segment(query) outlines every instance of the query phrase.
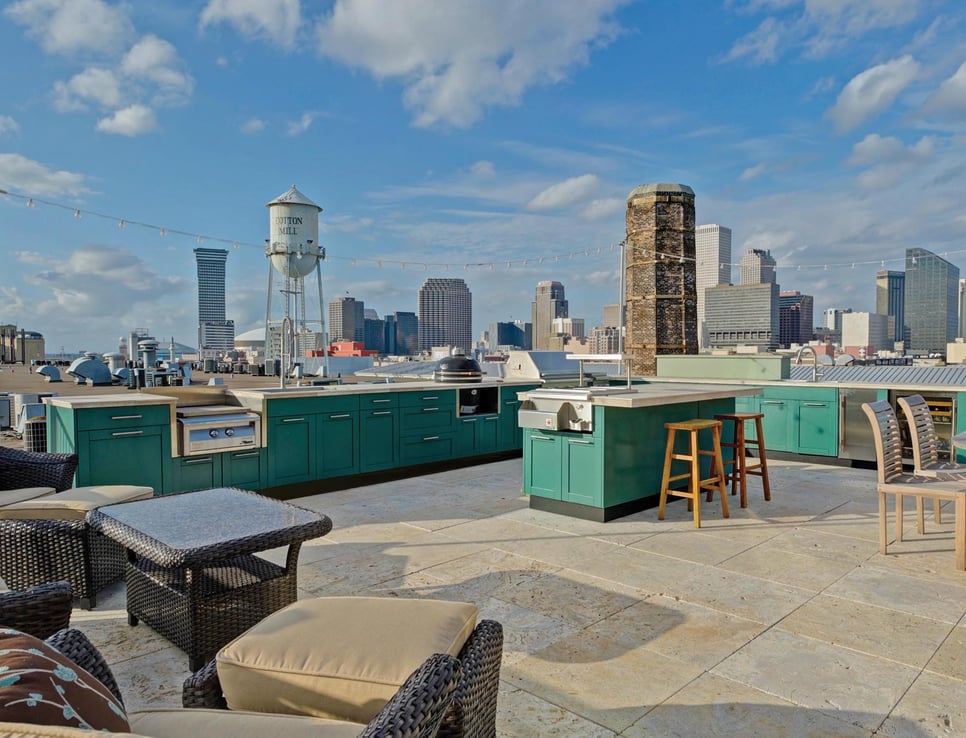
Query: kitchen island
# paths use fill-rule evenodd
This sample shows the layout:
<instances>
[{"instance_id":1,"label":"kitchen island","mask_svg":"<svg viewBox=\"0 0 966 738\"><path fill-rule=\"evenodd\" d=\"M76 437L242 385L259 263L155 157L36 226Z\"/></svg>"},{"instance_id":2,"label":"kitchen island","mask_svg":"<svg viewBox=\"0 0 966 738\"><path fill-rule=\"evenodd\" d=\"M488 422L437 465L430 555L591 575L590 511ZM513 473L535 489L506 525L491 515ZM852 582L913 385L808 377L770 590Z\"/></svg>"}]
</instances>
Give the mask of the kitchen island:
<instances>
[{"instance_id":1,"label":"kitchen island","mask_svg":"<svg viewBox=\"0 0 966 738\"><path fill-rule=\"evenodd\" d=\"M598 394L591 388L558 391L536 390L521 393L521 423L530 426L523 429L524 490L529 496L531 508L602 522L658 505L666 441L665 423L696 418L711 418L718 413L735 412L735 398L762 394L758 387L717 384L663 382L652 384L636 384L629 387L605 387ZM558 404L545 402L556 398Z\"/></svg>"}]
</instances>

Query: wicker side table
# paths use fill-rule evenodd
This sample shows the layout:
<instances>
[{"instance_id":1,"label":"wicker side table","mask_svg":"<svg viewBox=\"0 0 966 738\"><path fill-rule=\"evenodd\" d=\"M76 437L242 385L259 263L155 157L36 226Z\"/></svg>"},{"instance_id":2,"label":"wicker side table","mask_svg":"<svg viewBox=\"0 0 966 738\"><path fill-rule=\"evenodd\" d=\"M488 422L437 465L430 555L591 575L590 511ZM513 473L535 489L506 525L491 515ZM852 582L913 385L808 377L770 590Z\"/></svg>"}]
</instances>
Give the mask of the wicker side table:
<instances>
[{"instance_id":1,"label":"wicker side table","mask_svg":"<svg viewBox=\"0 0 966 738\"><path fill-rule=\"evenodd\" d=\"M123 545L129 553L126 571L128 623L133 626L142 620L187 653L191 671L201 668L226 643L274 611L296 600L297 559L303 542L329 533L332 522L327 516L251 492L228 488L217 488L106 506L91 511L88 518L91 527ZM285 566L280 566L254 554L281 546L289 546Z\"/></svg>"}]
</instances>

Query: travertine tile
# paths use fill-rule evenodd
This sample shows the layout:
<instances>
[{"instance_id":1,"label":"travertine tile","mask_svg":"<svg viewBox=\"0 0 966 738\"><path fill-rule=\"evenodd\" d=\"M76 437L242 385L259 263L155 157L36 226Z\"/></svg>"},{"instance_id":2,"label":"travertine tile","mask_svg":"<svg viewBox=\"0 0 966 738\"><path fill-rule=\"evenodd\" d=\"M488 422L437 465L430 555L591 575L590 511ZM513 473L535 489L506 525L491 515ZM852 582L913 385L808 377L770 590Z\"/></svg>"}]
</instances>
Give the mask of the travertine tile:
<instances>
[{"instance_id":1,"label":"travertine tile","mask_svg":"<svg viewBox=\"0 0 966 738\"><path fill-rule=\"evenodd\" d=\"M853 568L854 564L846 561L815 557L774 547L773 542L769 542L760 546L742 552L720 564L721 569L737 572L817 592L842 577Z\"/></svg>"},{"instance_id":2,"label":"travertine tile","mask_svg":"<svg viewBox=\"0 0 966 738\"><path fill-rule=\"evenodd\" d=\"M827 589L824 593L909 613L923 615L952 624L958 623L966 611L966 586L955 586L864 565L855 569Z\"/></svg>"},{"instance_id":3,"label":"travertine tile","mask_svg":"<svg viewBox=\"0 0 966 738\"><path fill-rule=\"evenodd\" d=\"M612 738L616 736L615 732L580 717L551 703L534 696L526 691L501 682L501 686L498 701L497 734L506 738L533 738L537 736L579 736L583 738Z\"/></svg>"},{"instance_id":4,"label":"travertine tile","mask_svg":"<svg viewBox=\"0 0 966 738\"><path fill-rule=\"evenodd\" d=\"M504 642L503 668L510 666L577 632L577 628L560 619L549 617L535 611L494 598L489 598L480 604L480 618L490 618L503 624Z\"/></svg>"},{"instance_id":5,"label":"travertine tile","mask_svg":"<svg viewBox=\"0 0 966 738\"><path fill-rule=\"evenodd\" d=\"M684 583L693 576L706 571L714 571L711 567L697 563L660 555L632 548L615 546L603 555L590 558L574 564L574 568L597 577L610 580L656 594L663 593L674 595L685 592Z\"/></svg>"},{"instance_id":6,"label":"travertine tile","mask_svg":"<svg viewBox=\"0 0 966 738\"><path fill-rule=\"evenodd\" d=\"M948 737L966 735L966 682L926 671L922 674L902 697L882 726L877 735L899 738L920 738L924 736Z\"/></svg>"},{"instance_id":7,"label":"travertine tile","mask_svg":"<svg viewBox=\"0 0 966 738\"><path fill-rule=\"evenodd\" d=\"M714 565L723 562L753 546L753 543L693 529L692 530L665 532L651 536L630 545L631 548L695 562Z\"/></svg>"},{"instance_id":8,"label":"travertine tile","mask_svg":"<svg viewBox=\"0 0 966 738\"><path fill-rule=\"evenodd\" d=\"M770 546L793 553L834 560L838 562L847 562L854 565L867 560L878 552L878 543L855 538L812 529L812 527L797 527L781 532L770 540Z\"/></svg>"},{"instance_id":9,"label":"travertine tile","mask_svg":"<svg viewBox=\"0 0 966 738\"><path fill-rule=\"evenodd\" d=\"M715 568L694 574L681 584L680 596L683 600L759 622L768 625L779 620L812 597L813 593L808 590Z\"/></svg>"},{"instance_id":10,"label":"travertine tile","mask_svg":"<svg viewBox=\"0 0 966 738\"><path fill-rule=\"evenodd\" d=\"M926 670L940 675L954 678L966 682L966 625L961 624L953 629L926 666Z\"/></svg>"},{"instance_id":11,"label":"travertine tile","mask_svg":"<svg viewBox=\"0 0 966 738\"><path fill-rule=\"evenodd\" d=\"M871 730L877 727L883 716L889 712L919 673L917 669L816 640L772 629L763 634L733 655L712 669L713 673L770 693L802 707L817 710Z\"/></svg>"},{"instance_id":12,"label":"travertine tile","mask_svg":"<svg viewBox=\"0 0 966 738\"><path fill-rule=\"evenodd\" d=\"M671 738L693 738L697 736L720 738L748 737L777 738L865 738L870 731L816 710L806 709L767 693L737 682L710 674L704 674L670 697L621 734L629 738L649 738L656 736Z\"/></svg>"}]
</instances>

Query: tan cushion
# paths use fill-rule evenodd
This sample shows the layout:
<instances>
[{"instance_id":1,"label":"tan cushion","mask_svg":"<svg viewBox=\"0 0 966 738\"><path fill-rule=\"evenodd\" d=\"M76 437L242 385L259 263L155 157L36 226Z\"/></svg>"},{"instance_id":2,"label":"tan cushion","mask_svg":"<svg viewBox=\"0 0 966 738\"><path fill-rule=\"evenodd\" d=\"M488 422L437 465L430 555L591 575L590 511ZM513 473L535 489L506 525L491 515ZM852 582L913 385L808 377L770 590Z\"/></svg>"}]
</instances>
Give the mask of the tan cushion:
<instances>
[{"instance_id":1,"label":"tan cushion","mask_svg":"<svg viewBox=\"0 0 966 738\"><path fill-rule=\"evenodd\" d=\"M5 721L82 728L90 730L128 731L129 724L122 705L98 679L43 641L31 635L7 628L0 628L0 713Z\"/></svg>"},{"instance_id":2,"label":"tan cushion","mask_svg":"<svg viewBox=\"0 0 966 738\"><path fill-rule=\"evenodd\" d=\"M18 519L83 520L91 509L105 505L153 497L153 488L145 486L125 485L96 485L94 486L72 488L56 494L17 502L0 508L0 519Z\"/></svg>"},{"instance_id":3,"label":"tan cushion","mask_svg":"<svg viewBox=\"0 0 966 738\"><path fill-rule=\"evenodd\" d=\"M46 726L27 723L0 722L0 738L92 738L95 734L89 730L56 726ZM151 738L147 736L141 736L126 732L122 733L108 733L113 738Z\"/></svg>"},{"instance_id":4,"label":"tan cushion","mask_svg":"<svg viewBox=\"0 0 966 738\"><path fill-rule=\"evenodd\" d=\"M327 597L299 601L269 616L223 648L217 655L217 670L224 695L231 709L319 716L367 724L416 668L435 652L456 656L475 627L479 609L472 604L434 600L357 597Z\"/></svg>"},{"instance_id":5,"label":"tan cushion","mask_svg":"<svg viewBox=\"0 0 966 738\"><path fill-rule=\"evenodd\" d=\"M132 731L152 738L357 738L366 726L354 723L310 717L212 709L153 709L134 712L129 715Z\"/></svg>"},{"instance_id":6,"label":"tan cushion","mask_svg":"<svg viewBox=\"0 0 966 738\"><path fill-rule=\"evenodd\" d=\"M5 490L0 490L0 507L26 500L29 500L56 492L56 489L52 487L33 487L29 488L25 488Z\"/></svg>"}]
</instances>

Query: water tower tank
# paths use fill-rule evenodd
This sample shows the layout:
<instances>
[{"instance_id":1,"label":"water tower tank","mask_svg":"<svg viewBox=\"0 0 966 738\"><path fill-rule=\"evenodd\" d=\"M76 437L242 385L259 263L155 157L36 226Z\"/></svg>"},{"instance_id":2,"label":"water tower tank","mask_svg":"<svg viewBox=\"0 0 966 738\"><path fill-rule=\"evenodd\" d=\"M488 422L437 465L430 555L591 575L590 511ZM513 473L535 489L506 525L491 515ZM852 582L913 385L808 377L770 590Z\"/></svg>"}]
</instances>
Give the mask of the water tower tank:
<instances>
[{"instance_id":1,"label":"water tower tank","mask_svg":"<svg viewBox=\"0 0 966 738\"><path fill-rule=\"evenodd\" d=\"M322 208L311 201L293 186L289 190L266 205L270 212L270 238L265 250L273 266L279 273L288 278L306 277L316 268L320 254L320 246L318 236L318 215Z\"/></svg>"}]
</instances>

